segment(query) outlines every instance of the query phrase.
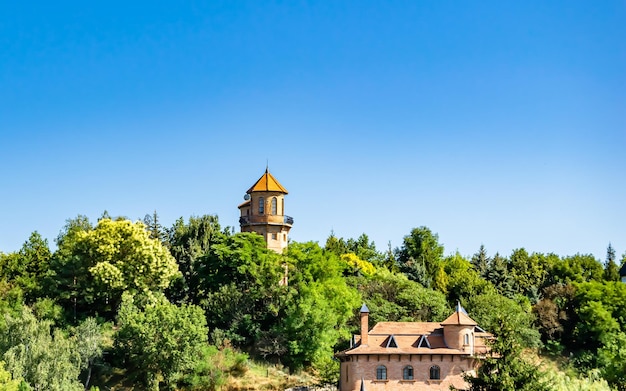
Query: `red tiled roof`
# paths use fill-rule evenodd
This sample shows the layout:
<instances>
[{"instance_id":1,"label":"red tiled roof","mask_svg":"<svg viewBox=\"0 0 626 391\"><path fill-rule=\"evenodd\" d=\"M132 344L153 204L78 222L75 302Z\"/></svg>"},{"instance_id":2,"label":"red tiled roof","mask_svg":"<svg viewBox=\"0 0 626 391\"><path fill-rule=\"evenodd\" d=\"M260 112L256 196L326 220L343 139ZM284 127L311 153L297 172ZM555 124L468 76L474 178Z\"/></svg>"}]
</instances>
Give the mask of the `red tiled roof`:
<instances>
[{"instance_id":1,"label":"red tiled roof","mask_svg":"<svg viewBox=\"0 0 626 391\"><path fill-rule=\"evenodd\" d=\"M340 353L342 355L379 354L437 354L468 355L468 351L450 348L446 344L444 338L444 326L449 325L478 326L476 322L471 319L466 313L457 311L441 323L437 322L378 322L368 333L368 345L360 345L360 336L355 336L356 346ZM493 336L477 328L475 334L474 354L483 354L488 351L485 341ZM392 338L395 343L390 342Z\"/></svg>"}]
</instances>

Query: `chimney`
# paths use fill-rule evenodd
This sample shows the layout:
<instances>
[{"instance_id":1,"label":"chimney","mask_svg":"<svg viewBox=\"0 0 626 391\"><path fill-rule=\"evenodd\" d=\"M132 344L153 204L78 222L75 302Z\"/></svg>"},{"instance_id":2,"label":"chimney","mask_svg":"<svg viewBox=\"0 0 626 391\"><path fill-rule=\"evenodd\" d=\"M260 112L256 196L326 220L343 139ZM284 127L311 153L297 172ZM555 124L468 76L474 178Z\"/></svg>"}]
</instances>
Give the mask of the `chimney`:
<instances>
[{"instance_id":1,"label":"chimney","mask_svg":"<svg viewBox=\"0 0 626 391\"><path fill-rule=\"evenodd\" d=\"M368 344L368 333L369 327L368 323L369 319L369 310L365 304L364 303L360 311L361 327L361 338L360 345L364 345L367 346Z\"/></svg>"}]
</instances>

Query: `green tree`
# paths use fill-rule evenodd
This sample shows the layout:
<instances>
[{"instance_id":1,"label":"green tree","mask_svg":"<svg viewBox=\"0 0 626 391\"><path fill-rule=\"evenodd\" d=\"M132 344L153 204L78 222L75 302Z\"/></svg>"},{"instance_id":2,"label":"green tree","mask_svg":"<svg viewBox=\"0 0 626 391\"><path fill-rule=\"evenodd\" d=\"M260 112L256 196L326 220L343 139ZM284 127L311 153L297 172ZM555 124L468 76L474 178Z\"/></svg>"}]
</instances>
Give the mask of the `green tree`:
<instances>
[{"instance_id":1,"label":"green tree","mask_svg":"<svg viewBox=\"0 0 626 391\"><path fill-rule=\"evenodd\" d=\"M511 298L515 295L514 281L508 270L506 260L497 253L496 253L491 262L487 271L486 278L487 281L491 282L496 289L501 295Z\"/></svg>"},{"instance_id":2,"label":"green tree","mask_svg":"<svg viewBox=\"0 0 626 391\"><path fill-rule=\"evenodd\" d=\"M355 278L349 282L361 292L363 301L367 303L370 310L370 317L373 322L392 321L413 321L417 322L436 321L442 321L449 315L451 310L447 303L445 295L441 292L426 288L414 281L410 280L403 274L397 274L384 269L380 269L370 278ZM351 321L352 327L357 330L359 326L359 314L355 313Z\"/></svg>"},{"instance_id":3,"label":"green tree","mask_svg":"<svg viewBox=\"0 0 626 391\"><path fill-rule=\"evenodd\" d=\"M616 253L610 242L607 248L606 260L604 266L604 279L607 281L619 281L620 279L619 272L619 268L615 261L616 259Z\"/></svg>"},{"instance_id":4,"label":"green tree","mask_svg":"<svg viewBox=\"0 0 626 391\"><path fill-rule=\"evenodd\" d=\"M564 257L561 261L554 264L551 272L554 283L564 283L596 281L604 281L604 272L603 265L590 254L575 254L577 255Z\"/></svg>"},{"instance_id":5,"label":"green tree","mask_svg":"<svg viewBox=\"0 0 626 391\"><path fill-rule=\"evenodd\" d=\"M220 344L223 339L230 340L235 347L250 350L271 327L276 324L284 309L287 298L288 287L279 284L285 273L284 264L285 260L281 255L267 249L263 237L255 233L238 233L224 237L221 241L212 245L207 253L199 259L197 266L198 286L194 294L195 302L205 310L208 324L213 334L213 343ZM289 272L290 285L295 273Z\"/></svg>"},{"instance_id":6,"label":"green tree","mask_svg":"<svg viewBox=\"0 0 626 391\"><path fill-rule=\"evenodd\" d=\"M25 386L29 388L23 380L22 378L15 378L14 380L10 372L6 371L4 367L5 363L2 361L0 361L0 390L7 391L20 391L20 384L24 390Z\"/></svg>"},{"instance_id":7,"label":"green tree","mask_svg":"<svg viewBox=\"0 0 626 391\"><path fill-rule=\"evenodd\" d=\"M467 300L466 307L474 320L483 328L490 332L499 331L500 323L504 318L508 324L507 326L516 329L515 337L520 346L533 348L541 346L540 334L534 326L534 317L531 306L527 299L521 296L517 296L518 301L493 293L488 293L471 297Z\"/></svg>"},{"instance_id":8,"label":"green tree","mask_svg":"<svg viewBox=\"0 0 626 391\"><path fill-rule=\"evenodd\" d=\"M73 333L76 341L76 350L80 356L81 368L84 374L85 379L84 384L85 389L89 389L89 385L91 380L92 372L94 365L103 355L103 336L101 327L94 318L88 318L74 329Z\"/></svg>"},{"instance_id":9,"label":"green tree","mask_svg":"<svg viewBox=\"0 0 626 391\"><path fill-rule=\"evenodd\" d=\"M396 257L392 248L391 241L388 242L387 250L385 253L384 258L382 263L384 267L388 270L393 272L397 272L399 271L398 264Z\"/></svg>"},{"instance_id":10,"label":"green tree","mask_svg":"<svg viewBox=\"0 0 626 391\"><path fill-rule=\"evenodd\" d=\"M351 238L347 240L347 251L356 254L359 258L363 260L371 263L375 265L380 265L384 259L384 255L377 250L374 241L369 241L369 237L363 232L356 240Z\"/></svg>"},{"instance_id":11,"label":"green tree","mask_svg":"<svg viewBox=\"0 0 626 391\"><path fill-rule=\"evenodd\" d=\"M333 252L335 255L339 256L350 253L355 254L358 258L371 263L377 266L383 263L385 256L377 250L374 241L370 242L368 237L364 232L356 239L349 238L347 241L342 238L337 238L332 231L330 235L327 239L324 250Z\"/></svg>"},{"instance_id":12,"label":"green tree","mask_svg":"<svg viewBox=\"0 0 626 391\"><path fill-rule=\"evenodd\" d=\"M219 350L214 346L204 346L201 352L194 368L190 373L186 374L182 380L178 382L180 389L201 390L207 390L211 391L220 390L226 383L229 376L240 377L248 370L248 357L245 353L241 353L227 347Z\"/></svg>"},{"instance_id":13,"label":"green tree","mask_svg":"<svg viewBox=\"0 0 626 391\"><path fill-rule=\"evenodd\" d=\"M126 370L150 390L158 390L161 382L168 388L174 389L178 381L184 378L185 374L193 371L202 355L203 349L206 345L208 332L203 312L199 307L191 305L176 306L162 299L147 305L144 310L140 310L133 302L131 295L125 294L118 315L118 323L119 329L115 338L115 350L124 358Z\"/></svg>"},{"instance_id":14,"label":"green tree","mask_svg":"<svg viewBox=\"0 0 626 391\"><path fill-rule=\"evenodd\" d=\"M444 248L438 241L438 235L432 233L427 227L414 228L409 235L405 236L403 240L403 244L396 252L396 256L399 266L400 271L407 275L411 279L421 283L425 286L430 286L434 280L439 268L443 256Z\"/></svg>"},{"instance_id":15,"label":"green tree","mask_svg":"<svg viewBox=\"0 0 626 391\"><path fill-rule=\"evenodd\" d=\"M482 278L486 278L489 267L491 261L489 257L487 256L487 252L485 246L481 244L479 251L472 256L471 261L472 265Z\"/></svg>"},{"instance_id":16,"label":"green tree","mask_svg":"<svg viewBox=\"0 0 626 391\"><path fill-rule=\"evenodd\" d=\"M181 216L168 231L167 244L172 255L178 263L181 274L181 278L176 279L172 284L167 293L170 300L177 303L188 302L197 302L196 293L206 288L200 286L201 279L197 272L201 266L199 261L202 256L208 254L212 245L223 242L228 235L228 231L222 231L217 216L209 215L204 215L199 217L191 216L186 224Z\"/></svg>"},{"instance_id":17,"label":"green tree","mask_svg":"<svg viewBox=\"0 0 626 391\"><path fill-rule=\"evenodd\" d=\"M43 239L39 233L34 231L18 252L5 255L0 254L0 278L3 278L14 286L20 287L24 295L24 299L30 304L43 294L43 290L42 281L48 270L52 254L49 248L47 240Z\"/></svg>"},{"instance_id":18,"label":"green tree","mask_svg":"<svg viewBox=\"0 0 626 391\"><path fill-rule=\"evenodd\" d=\"M166 242L167 238L167 233L164 229L159 220L159 217L155 209L151 216L149 213L145 215L143 221L144 224L149 233L150 239L156 239L164 243Z\"/></svg>"},{"instance_id":19,"label":"green tree","mask_svg":"<svg viewBox=\"0 0 626 391\"><path fill-rule=\"evenodd\" d=\"M567 391L571 390L582 391L611 391L612 389L607 382L607 381L602 378L602 375L599 370L592 370L584 377L580 376L573 376L569 373L560 371L550 371L546 373L546 380L550 385L551 390L556 391Z\"/></svg>"},{"instance_id":20,"label":"green tree","mask_svg":"<svg viewBox=\"0 0 626 391\"><path fill-rule=\"evenodd\" d=\"M618 332L606 336L603 347L598 352L599 369L600 367L601 369L603 377L614 387L618 390L622 391L626 390L626 333L622 332Z\"/></svg>"},{"instance_id":21,"label":"green tree","mask_svg":"<svg viewBox=\"0 0 626 391\"><path fill-rule=\"evenodd\" d=\"M5 316L4 323L4 332L0 333L0 352L8 370L15 379L22 378L36 391L44 390L59 391L83 390L83 386L78 380L81 369L80 357L76 350L75 340L67 337L59 330L52 332L50 322L37 320L28 307L24 307L18 317Z\"/></svg>"},{"instance_id":22,"label":"green tree","mask_svg":"<svg viewBox=\"0 0 626 391\"><path fill-rule=\"evenodd\" d=\"M510 273L513 279L516 292L525 295L534 302L538 301L539 291L544 283L547 273L545 269L544 255L535 253L529 255L525 249L522 248L513 250L509 262Z\"/></svg>"},{"instance_id":23,"label":"green tree","mask_svg":"<svg viewBox=\"0 0 626 391\"><path fill-rule=\"evenodd\" d=\"M576 292L574 304L578 318L573 333L572 345L588 350L593 354L595 350L601 347L608 336L620 331L626 329L626 284L618 282L608 282L602 283L594 281L583 283L575 284Z\"/></svg>"},{"instance_id":24,"label":"green tree","mask_svg":"<svg viewBox=\"0 0 626 391\"><path fill-rule=\"evenodd\" d=\"M481 278L478 272L472 266L471 262L464 258L457 252L456 254L446 257L443 262L445 266L445 271L447 278L447 289L448 301L452 303L462 299L471 297L486 293L495 293L494 287L487 281Z\"/></svg>"},{"instance_id":25,"label":"green tree","mask_svg":"<svg viewBox=\"0 0 626 391\"><path fill-rule=\"evenodd\" d=\"M329 236L326 241L324 248L325 251L329 251L333 253L337 256L340 256L348 252L347 245L346 241L342 238L338 238L332 230Z\"/></svg>"},{"instance_id":26,"label":"green tree","mask_svg":"<svg viewBox=\"0 0 626 391\"><path fill-rule=\"evenodd\" d=\"M281 335L285 338L287 352L283 360L290 368L301 368L308 365L320 368L327 364L327 358L332 356L334 346L341 340L345 340L349 335L347 323L361 299L357 291L348 286L342 276L345 263L341 261L334 254L324 251L317 243L310 242L306 243L291 243L287 250L285 259L289 266L289 292L283 316L271 330L277 335Z\"/></svg>"},{"instance_id":27,"label":"green tree","mask_svg":"<svg viewBox=\"0 0 626 391\"><path fill-rule=\"evenodd\" d=\"M59 248L54 257L55 261L50 277L60 303L67 309L73 308L74 318L79 314L96 314L108 316L113 315L120 301L123 291L148 296L166 289L179 272L176 262L167 249L156 239L151 239L142 222L133 223L127 220L111 220L103 217L94 229L84 229L84 225L70 225L59 242Z\"/></svg>"},{"instance_id":28,"label":"green tree","mask_svg":"<svg viewBox=\"0 0 626 391\"><path fill-rule=\"evenodd\" d=\"M522 354L523 346L518 336L519 331L515 326L515 320L510 319L507 313L498 313L497 318L493 323L495 327L492 331L496 338L490 342L490 352L482 362L478 369L476 377L468 375L464 378L470 385L469 391L546 391L551 390L544 375L536 365L524 358Z\"/></svg>"}]
</instances>

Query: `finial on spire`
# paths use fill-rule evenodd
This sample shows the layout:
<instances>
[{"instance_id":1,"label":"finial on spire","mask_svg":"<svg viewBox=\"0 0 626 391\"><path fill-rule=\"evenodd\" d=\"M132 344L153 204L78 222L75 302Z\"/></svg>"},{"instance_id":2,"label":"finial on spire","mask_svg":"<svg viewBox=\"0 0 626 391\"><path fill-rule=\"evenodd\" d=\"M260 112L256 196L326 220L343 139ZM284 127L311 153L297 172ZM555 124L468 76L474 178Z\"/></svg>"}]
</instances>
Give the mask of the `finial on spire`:
<instances>
[{"instance_id":1,"label":"finial on spire","mask_svg":"<svg viewBox=\"0 0 626 391\"><path fill-rule=\"evenodd\" d=\"M266 173L269 173L269 159L266 158Z\"/></svg>"}]
</instances>

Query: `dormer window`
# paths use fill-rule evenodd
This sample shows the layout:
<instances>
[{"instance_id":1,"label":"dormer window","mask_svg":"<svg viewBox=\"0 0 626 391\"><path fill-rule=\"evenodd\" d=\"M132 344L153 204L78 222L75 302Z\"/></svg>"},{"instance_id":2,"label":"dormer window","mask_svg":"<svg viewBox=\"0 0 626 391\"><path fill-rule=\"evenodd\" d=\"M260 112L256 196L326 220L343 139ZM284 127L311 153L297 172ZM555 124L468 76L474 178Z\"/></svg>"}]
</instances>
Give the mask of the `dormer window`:
<instances>
[{"instance_id":1,"label":"dormer window","mask_svg":"<svg viewBox=\"0 0 626 391\"><path fill-rule=\"evenodd\" d=\"M273 197L271 201L271 214L273 215L277 215L277 198L275 197Z\"/></svg>"},{"instance_id":2,"label":"dormer window","mask_svg":"<svg viewBox=\"0 0 626 391\"><path fill-rule=\"evenodd\" d=\"M426 335L422 335L419 340L417 344L417 347L420 348L431 348L430 342L429 341Z\"/></svg>"},{"instance_id":3,"label":"dormer window","mask_svg":"<svg viewBox=\"0 0 626 391\"><path fill-rule=\"evenodd\" d=\"M264 214L264 205L265 207L264 199L265 198L261 197L259 199L259 209L258 207L259 214Z\"/></svg>"},{"instance_id":4,"label":"dormer window","mask_svg":"<svg viewBox=\"0 0 626 391\"><path fill-rule=\"evenodd\" d=\"M393 335L391 335L388 340L386 346L388 348L397 348L398 346Z\"/></svg>"}]
</instances>

